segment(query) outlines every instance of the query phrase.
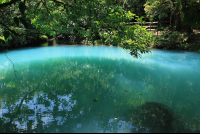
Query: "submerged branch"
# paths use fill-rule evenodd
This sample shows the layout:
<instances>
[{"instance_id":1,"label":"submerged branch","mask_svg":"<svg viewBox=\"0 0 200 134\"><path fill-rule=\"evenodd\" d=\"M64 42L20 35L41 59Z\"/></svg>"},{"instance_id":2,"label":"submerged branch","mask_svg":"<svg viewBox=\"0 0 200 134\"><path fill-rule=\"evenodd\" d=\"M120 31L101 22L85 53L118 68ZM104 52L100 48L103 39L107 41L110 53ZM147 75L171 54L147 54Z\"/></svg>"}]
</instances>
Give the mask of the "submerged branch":
<instances>
[{"instance_id":1,"label":"submerged branch","mask_svg":"<svg viewBox=\"0 0 200 134\"><path fill-rule=\"evenodd\" d=\"M8 58L13 65L14 73L17 78L15 67L14 69L14 64L13 63L8 57L4 51L6 57Z\"/></svg>"}]
</instances>

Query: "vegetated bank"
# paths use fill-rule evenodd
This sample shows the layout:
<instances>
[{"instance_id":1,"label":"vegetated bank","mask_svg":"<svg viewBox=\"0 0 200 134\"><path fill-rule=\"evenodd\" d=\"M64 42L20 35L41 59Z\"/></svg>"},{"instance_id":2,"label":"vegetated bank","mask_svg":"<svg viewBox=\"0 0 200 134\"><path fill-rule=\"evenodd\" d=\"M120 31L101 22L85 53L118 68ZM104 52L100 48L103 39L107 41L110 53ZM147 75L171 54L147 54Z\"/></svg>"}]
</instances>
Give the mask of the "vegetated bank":
<instances>
[{"instance_id":1,"label":"vegetated bank","mask_svg":"<svg viewBox=\"0 0 200 134\"><path fill-rule=\"evenodd\" d=\"M139 52L144 53L149 52L148 47L167 49L188 50L199 51L199 34L194 34L196 29L200 29L200 20L198 16L200 12L199 6L200 2L196 0L175 1L169 0L146 0L142 1L122 0L92 0L94 1L86 0L60 1L56 0L44 1L37 0L33 1L17 0L8 1L1 1L0 4L0 49L2 50L30 46L36 46L47 39L42 35L46 35L49 39L54 38L65 43L70 44L105 45L121 46L126 49L130 49L130 54L136 57L139 57ZM168 26L161 26L160 30L164 33L158 38L153 36L144 28L136 24L132 26L126 24L129 22L138 22L143 25L147 21L169 21Z\"/></svg>"}]
</instances>

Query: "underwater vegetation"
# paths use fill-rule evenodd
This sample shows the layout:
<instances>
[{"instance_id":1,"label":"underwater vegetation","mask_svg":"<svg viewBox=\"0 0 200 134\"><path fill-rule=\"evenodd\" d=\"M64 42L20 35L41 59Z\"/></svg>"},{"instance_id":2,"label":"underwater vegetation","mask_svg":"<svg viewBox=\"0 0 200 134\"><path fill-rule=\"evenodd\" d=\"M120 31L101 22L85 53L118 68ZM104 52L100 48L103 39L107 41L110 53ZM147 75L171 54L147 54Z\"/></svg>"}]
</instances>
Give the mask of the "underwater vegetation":
<instances>
[{"instance_id":1,"label":"underwater vegetation","mask_svg":"<svg viewBox=\"0 0 200 134\"><path fill-rule=\"evenodd\" d=\"M169 107L164 104L155 102L146 102L132 111L128 114L129 119L135 127L132 131L133 132L153 133L165 133L184 132L190 132L190 130L186 130L183 125L184 123L179 121L179 117L172 111L171 111Z\"/></svg>"}]
</instances>

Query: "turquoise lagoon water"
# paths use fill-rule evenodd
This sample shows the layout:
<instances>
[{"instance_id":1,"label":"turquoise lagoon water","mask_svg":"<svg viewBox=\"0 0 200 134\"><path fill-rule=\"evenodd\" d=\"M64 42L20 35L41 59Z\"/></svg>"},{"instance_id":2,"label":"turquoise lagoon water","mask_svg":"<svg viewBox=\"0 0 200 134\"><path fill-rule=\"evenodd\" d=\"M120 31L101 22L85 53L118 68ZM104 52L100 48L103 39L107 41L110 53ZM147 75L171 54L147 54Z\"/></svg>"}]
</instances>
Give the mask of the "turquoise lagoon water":
<instances>
[{"instance_id":1,"label":"turquoise lagoon water","mask_svg":"<svg viewBox=\"0 0 200 134\"><path fill-rule=\"evenodd\" d=\"M200 53L177 51L153 50L147 54L143 54L141 58L137 59L131 56L123 49L118 47L98 46L55 46L53 47L45 47L25 49L21 49L7 52L8 59L3 52L0 56L0 132L84 132L143 132L199 132L200 122ZM9 59L14 63L14 67L16 71L16 77L12 65ZM93 101L95 98L99 98L97 102Z\"/></svg>"}]
</instances>

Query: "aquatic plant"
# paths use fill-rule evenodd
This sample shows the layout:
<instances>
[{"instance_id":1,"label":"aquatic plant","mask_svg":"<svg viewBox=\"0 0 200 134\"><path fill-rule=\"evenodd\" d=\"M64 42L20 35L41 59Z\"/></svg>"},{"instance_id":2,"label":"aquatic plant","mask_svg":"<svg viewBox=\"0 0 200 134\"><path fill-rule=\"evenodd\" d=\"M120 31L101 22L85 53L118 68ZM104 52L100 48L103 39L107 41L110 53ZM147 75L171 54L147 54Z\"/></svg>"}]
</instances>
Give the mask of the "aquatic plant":
<instances>
[{"instance_id":1,"label":"aquatic plant","mask_svg":"<svg viewBox=\"0 0 200 134\"><path fill-rule=\"evenodd\" d=\"M132 120L133 127L134 125L137 129L132 131L143 132L157 132L155 133L161 132L159 133L168 132L173 132L174 130L174 126L176 119L173 112L169 109L169 107L161 103L153 102L147 102L138 107L132 112L129 115L131 122Z\"/></svg>"}]
</instances>

